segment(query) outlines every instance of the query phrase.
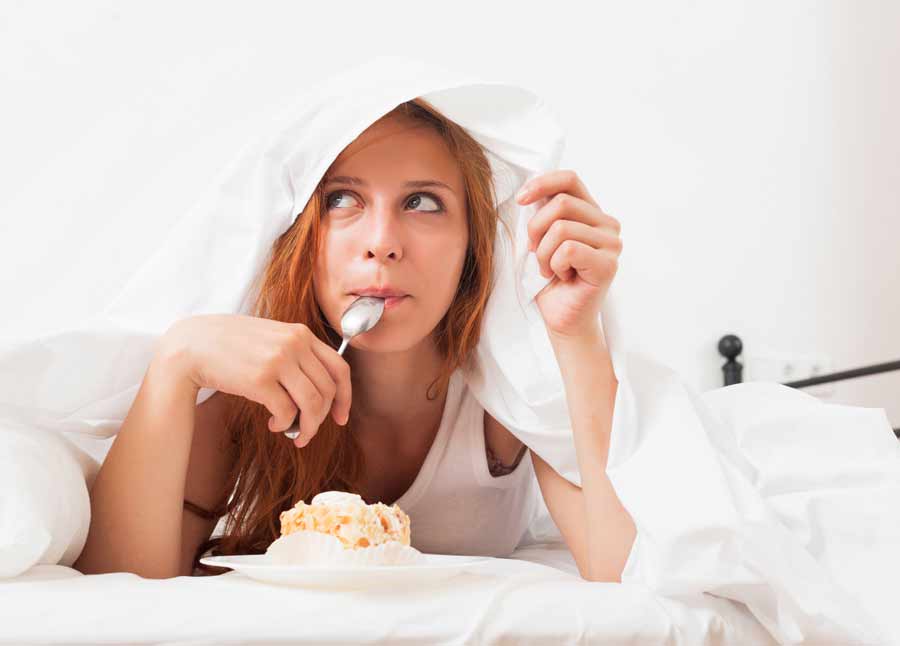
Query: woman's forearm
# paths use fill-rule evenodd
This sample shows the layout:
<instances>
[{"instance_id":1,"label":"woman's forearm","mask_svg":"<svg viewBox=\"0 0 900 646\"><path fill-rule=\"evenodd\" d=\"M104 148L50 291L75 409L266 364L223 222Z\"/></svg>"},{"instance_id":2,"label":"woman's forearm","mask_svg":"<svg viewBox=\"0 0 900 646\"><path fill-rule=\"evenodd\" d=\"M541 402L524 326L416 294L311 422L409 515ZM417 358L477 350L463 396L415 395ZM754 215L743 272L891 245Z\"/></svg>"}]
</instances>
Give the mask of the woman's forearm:
<instances>
[{"instance_id":1,"label":"woman's forearm","mask_svg":"<svg viewBox=\"0 0 900 646\"><path fill-rule=\"evenodd\" d=\"M574 440L581 479L581 489L584 505L584 518L585 554L580 556L585 564L586 578L597 581L619 581L636 535L634 522L619 500L606 473L614 404L618 385L602 331L598 328L595 334L582 337L550 337L561 370L573 429Z\"/></svg>"},{"instance_id":2,"label":"woman's forearm","mask_svg":"<svg viewBox=\"0 0 900 646\"><path fill-rule=\"evenodd\" d=\"M178 575L181 566L182 512L186 476L192 440L197 388L187 380L179 378L175 366L177 358L170 355L158 355L150 364L131 408L94 482L90 493L92 517L86 545L73 567L85 573L126 571L150 578L164 578Z\"/></svg>"}]
</instances>

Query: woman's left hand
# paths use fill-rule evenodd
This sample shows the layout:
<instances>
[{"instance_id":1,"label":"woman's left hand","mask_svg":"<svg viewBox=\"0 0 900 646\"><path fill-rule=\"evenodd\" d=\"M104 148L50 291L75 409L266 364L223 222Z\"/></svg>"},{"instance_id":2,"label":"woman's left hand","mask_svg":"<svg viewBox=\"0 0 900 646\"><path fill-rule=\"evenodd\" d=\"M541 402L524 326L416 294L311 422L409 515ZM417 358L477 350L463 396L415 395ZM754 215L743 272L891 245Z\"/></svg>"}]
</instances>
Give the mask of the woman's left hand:
<instances>
[{"instance_id":1,"label":"woman's left hand","mask_svg":"<svg viewBox=\"0 0 900 646\"><path fill-rule=\"evenodd\" d=\"M535 252L543 276L554 278L535 298L551 337L580 337L599 333L598 316L600 308L618 268L618 258L622 249L620 222L602 211L575 172L570 170L555 170L528 180L516 197L518 204L526 205L546 196L549 200L528 223L529 249Z\"/></svg>"}]
</instances>

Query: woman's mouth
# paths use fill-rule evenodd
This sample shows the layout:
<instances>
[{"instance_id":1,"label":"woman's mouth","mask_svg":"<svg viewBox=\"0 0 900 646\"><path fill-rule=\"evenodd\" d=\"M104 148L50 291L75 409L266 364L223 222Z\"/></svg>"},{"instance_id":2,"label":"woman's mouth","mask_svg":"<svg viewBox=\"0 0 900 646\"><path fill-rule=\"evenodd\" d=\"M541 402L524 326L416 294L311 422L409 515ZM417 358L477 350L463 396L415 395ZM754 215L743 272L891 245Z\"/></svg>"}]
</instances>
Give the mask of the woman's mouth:
<instances>
[{"instance_id":1,"label":"woman's mouth","mask_svg":"<svg viewBox=\"0 0 900 646\"><path fill-rule=\"evenodd\" d=\"M410 295L396 292L379 292L375 290L366 290L361 293L355 292L351 294L356 297L365 296L375 296L384 299L384 304L385 310L394 308L406 301Z\"/></svg>"},{"instance_id":2,"label":"woman's mouth","mask_svg":"<svg viewBox=\"0 0 900 646\"><path fill-rule=\"evenodd\" d=\"M394 308L403 302L409 297L406 295L399 296L392 296L385 298L385 302L384 304L385 310Z\"/></svg>"}]
</instances>

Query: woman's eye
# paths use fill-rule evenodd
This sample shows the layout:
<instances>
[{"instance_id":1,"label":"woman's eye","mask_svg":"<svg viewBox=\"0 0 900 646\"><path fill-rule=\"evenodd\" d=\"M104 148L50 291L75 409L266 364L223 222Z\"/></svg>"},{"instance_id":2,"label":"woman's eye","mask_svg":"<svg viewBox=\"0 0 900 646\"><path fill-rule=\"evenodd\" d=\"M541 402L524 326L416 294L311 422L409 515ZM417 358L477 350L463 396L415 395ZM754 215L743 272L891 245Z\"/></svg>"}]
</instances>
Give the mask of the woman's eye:
<instances>
[{"instance_id":1,"label":"woman's eye","mask_svg":"<svg viewBox=\"0 0 900 646\"><path fill-rule=\"evenodd\" d=\"M408 202L411 208L416 208L423 203L423 199L427 205L429 203L434 206L428 208L422 209L426 212L440 212L442 209L440 202L435 198L427 194L415 194Z\"/></svg>"},{"instance_id":2,"label":"woman's eye","mask_svg":"<svg viewBox=\"0 0 900 646\"><path fill-rule=\"evenodd\" d=\"M328 208L345 208L353 205L349 204L338 204L335 202L339 202L341 198L349 198L353 197L348 193L342 192L335 192L328 196L327 202Z\"/></svg>"},{"instance_id":3,"label":"woman's eye","mask_svg":"<svg viewBox=\"0 0 900 646\"><path fill-rule=\"evenodd\" d=\"M417 209L426 212L441 212L443 207L439 199L429 194L419 193L412 196L407 203L407 208ZM355 206L355 199L350 193L339 191L329 195L326 200L328 209L337 208L347 208ZM344 201L352 199L353 201Z\"/></svg>"}]
</instances>

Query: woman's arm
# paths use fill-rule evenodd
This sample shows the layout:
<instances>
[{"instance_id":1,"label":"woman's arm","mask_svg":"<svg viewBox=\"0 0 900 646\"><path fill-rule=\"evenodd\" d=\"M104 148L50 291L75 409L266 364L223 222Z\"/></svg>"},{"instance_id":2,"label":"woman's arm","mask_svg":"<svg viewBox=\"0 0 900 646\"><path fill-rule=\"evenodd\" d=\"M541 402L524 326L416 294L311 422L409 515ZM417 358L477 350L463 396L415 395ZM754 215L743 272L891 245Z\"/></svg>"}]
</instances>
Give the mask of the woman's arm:
<instances>
[{"instance_id":1,"label":"woman's arm","mask_svg":"<svg viewBox=\"0 0 900 646\"><path fill-rule=\"evenodd\" d=\"M636 535L634 522L619 500L606 474L606 469L613 410L618 383L613 372L611 359L599 328L593 336L560 338L550 337L563 376L582 486L578 487L567 480L532 451L532 459L541 490L549 511L574 557L582 577L592 581L619 582Z\"/></svg>"},{"instance_id":2,"label":"woman's arm","mask_svg":"<svg viewBox=\"0 0 900 646\"><path fill-rule=\"evenodd\" d=\"M236 454L226 435L225 408L228 403L221 390L196 407L194 428L185 486L184 500L200 507L203 513L199 514L185 507L183 515L181 575L192 575L195 554L200 544L209 539L219 520L219 513L214 513L212 519L204 515L210 512L217 512L226 502L230 492L225 491L226 479L236 459Z\"/></svg>"},{"instance_id":3,"label":"woman's arm","mask_svg":"<svg viewBox=\"0 0 900 646\"><path fill-rule=\"evenodd\" d=\"M92 517L87 542L74 567L85 574L125 571L149 578L161 578L190 574L190 562L186 555L211 533L216 522L198 518L183 509L184 498L207 508L216 506L225 478L224 455L215 451L215 432L222 437L221 428L213 428L219 418L221 400L214 402L215 396L196 408L197 387L189 380L181 377L177 355L161 354L154 358L145 375L135 400L95 480L90 493ZM193 475L188 482L189 463Z\"/></svg>"},{"instance_id":4,"label":"woman's arm","mask_svg":"<svg viewBox=\"0 0 900 646\"><path fill-rule=\"evenodd\" d=\"M575 557L582 576L594 581L619 581L636 535L633 521L618 499L606 474L606 469L614 405L618 385L598 318L601 307L618 268L618 260L622 250L621 225L618 220L603 212L576 173L570 170L555 170L531 179L517 192L516 201L522 205L547 200L528 221L528 237L542 276L553 279L534 298L545 322L563 378L572 426L582 486L575 487L533 454L535 467L548 508Z\"/></svg>"}]
</instances>

